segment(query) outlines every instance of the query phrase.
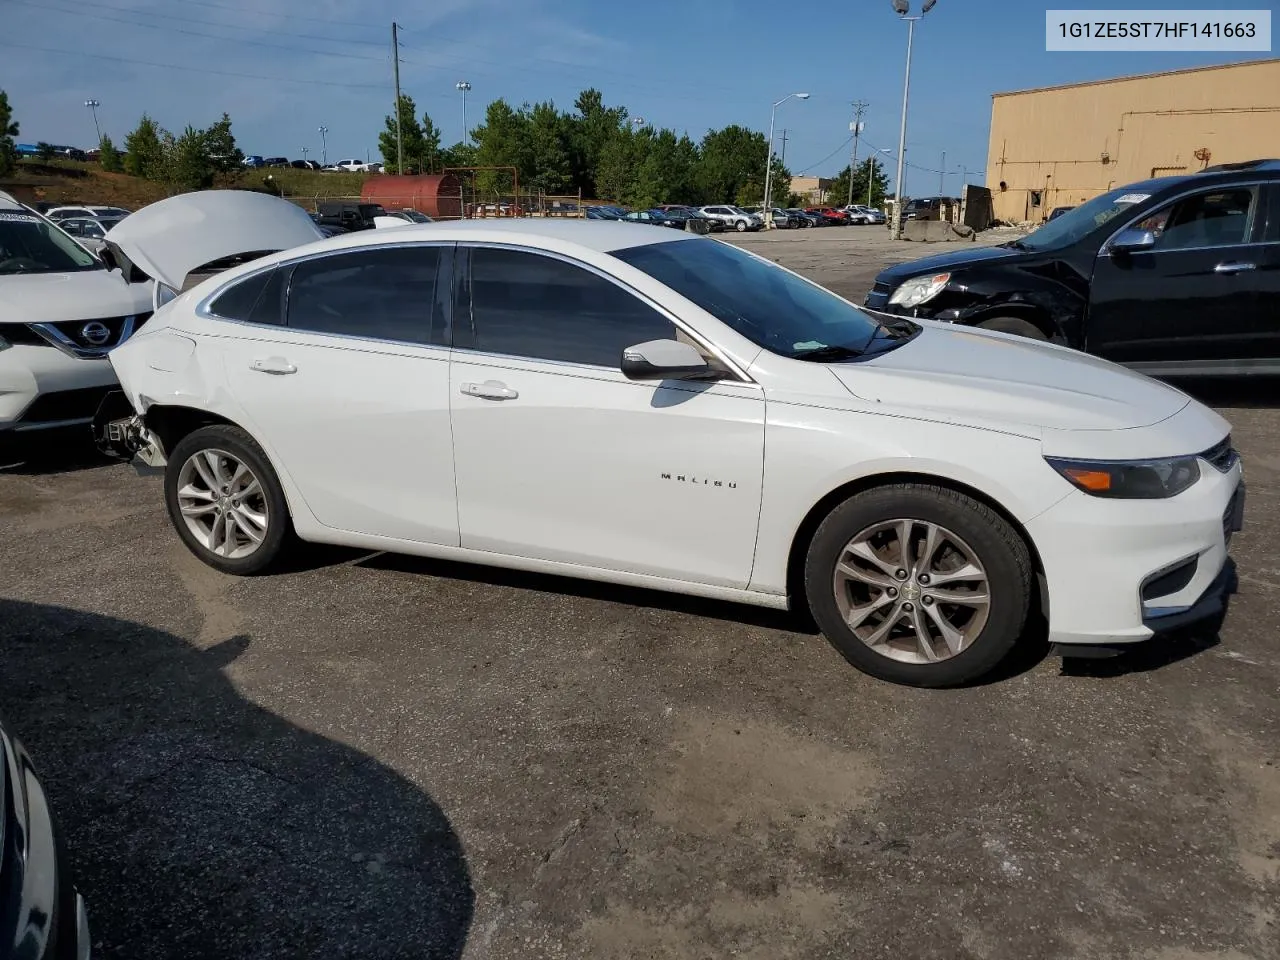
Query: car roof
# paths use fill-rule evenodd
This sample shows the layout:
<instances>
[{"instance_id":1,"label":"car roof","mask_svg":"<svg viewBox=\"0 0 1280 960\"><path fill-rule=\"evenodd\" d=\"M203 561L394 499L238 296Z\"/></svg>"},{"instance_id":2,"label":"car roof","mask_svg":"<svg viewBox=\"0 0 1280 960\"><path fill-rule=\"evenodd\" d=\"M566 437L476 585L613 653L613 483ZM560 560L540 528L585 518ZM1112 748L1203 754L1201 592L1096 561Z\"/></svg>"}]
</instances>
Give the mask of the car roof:
<instances>
[{"instance_id":1,"label":"car roof","mask_svg":"<svg viewBox=\"0 0 1280 960\"><path fill-rule=\"evenodd\" d=\"M395 229L396 240L412 238L428 240L447 236L461 242L470 237L491 241L510 237L512 242L535 243L540 239L571 243L598 252L608 252L623 248L694 239L696 235L667 230L646 231L634 226L611 221L561 218L538 218L516 219L485 218L475 220L437 221L427 224L413 224ZM373 230L344 236L352 246L387 242L385 237L373 235Z\"/></svg>"}]
</instances>

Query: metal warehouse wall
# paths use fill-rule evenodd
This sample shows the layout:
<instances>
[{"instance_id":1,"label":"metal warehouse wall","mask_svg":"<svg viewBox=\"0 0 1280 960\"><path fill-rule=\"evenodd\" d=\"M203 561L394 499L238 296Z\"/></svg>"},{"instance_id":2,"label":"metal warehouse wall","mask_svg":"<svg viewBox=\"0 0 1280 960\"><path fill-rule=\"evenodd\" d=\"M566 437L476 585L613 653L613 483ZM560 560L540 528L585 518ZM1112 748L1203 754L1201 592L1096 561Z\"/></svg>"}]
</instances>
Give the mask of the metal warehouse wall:
<instances>
[{"instance_id":1,"label":"metal warehouse wall","mask_svg":"<svg viewBox=\"0 0 1280 960\"><path fill-rule=\"evenodd\" d=\"M1205 165L1261 158L1280 158L1280 58L993 95L987 183L993 193L995 217L1007 220L1039 220L1055 207L1074 205L1117 186L1151 177L1201 170Z\"/></svg>"}]
</instances>

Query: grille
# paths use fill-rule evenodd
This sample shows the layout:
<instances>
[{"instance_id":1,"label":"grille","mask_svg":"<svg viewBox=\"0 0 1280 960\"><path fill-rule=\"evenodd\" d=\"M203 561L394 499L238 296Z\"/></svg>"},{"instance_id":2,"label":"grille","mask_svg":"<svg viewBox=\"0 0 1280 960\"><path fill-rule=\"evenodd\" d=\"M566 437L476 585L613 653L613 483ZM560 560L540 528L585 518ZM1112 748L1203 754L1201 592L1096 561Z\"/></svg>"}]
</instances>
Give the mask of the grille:
<instances>
[{"instance_id":1,"label":"grille","mask_svg":"<svg viewBox=\"0 0 1280 960\"><path fill-rule=\"evenodd\" d=\"M1230 434L1218 444L1198 456L1207 461L1221 472L1226 473L1234 466L1238 459L1238 454L1232 447Z\"/></svg>"},{"instance_id":2,"label":"grille","mask_svg":"<svg viewBox=\"0 0 1280 960\"><path fill-rule=\"evenodd\" d=\"M41 394L26 409L19 421L19 428L69 420L92 419L103 399L114 388L103 386Z\"/></svg>"},{"instance_id":3,"label":"grille","mask_svg":"<svg viewBox=\"0 0 1280 960\"><path fill-rule=\"evenodd\" d=\"M144 312L134 316L124 316L94 319L86 319L29 324L29 331L43 342L79 357L101 356L127 339L151 317L151 312Z\"/></svg>"}]
</instances>

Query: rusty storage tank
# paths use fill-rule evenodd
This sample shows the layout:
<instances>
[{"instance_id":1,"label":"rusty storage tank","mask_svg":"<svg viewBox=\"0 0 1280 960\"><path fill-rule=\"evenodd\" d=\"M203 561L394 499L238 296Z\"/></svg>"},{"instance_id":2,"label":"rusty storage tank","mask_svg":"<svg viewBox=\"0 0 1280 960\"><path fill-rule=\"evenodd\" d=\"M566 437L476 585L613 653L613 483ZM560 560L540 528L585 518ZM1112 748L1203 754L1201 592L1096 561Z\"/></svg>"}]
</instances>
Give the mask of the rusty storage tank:
<instances>
[{"instance_id":1,"label":"rusty storage tank","mask_svg":"<svg viewBox=\"0 0 1280 960\"><path fill-rule=\"evenodd\" d=\"M458 218L462 217L461 183L458 177L451 174L437 175L381 175L367 178L362 186L361 201L379 203L385 209L389 211L405 208L411 208L434 218Z\"/></svg>"}]
</instances>

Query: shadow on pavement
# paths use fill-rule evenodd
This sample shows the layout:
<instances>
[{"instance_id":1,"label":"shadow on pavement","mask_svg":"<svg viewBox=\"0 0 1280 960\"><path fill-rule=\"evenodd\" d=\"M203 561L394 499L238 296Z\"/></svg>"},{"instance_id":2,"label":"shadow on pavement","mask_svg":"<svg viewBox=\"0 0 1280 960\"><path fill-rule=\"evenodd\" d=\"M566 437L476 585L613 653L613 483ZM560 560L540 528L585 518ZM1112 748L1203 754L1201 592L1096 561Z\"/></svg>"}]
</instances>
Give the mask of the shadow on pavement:
<instances>
[{"instance_id":1,"label":"shadow on pavement","mask_svg":"<svg viewBox=\"0 0 1280 960\"><path fill-rule=\"evenodd\" d=\"M251 643L243 636L200 650L179 637L134 623L58 607L0 600L0 708L35 759L60 819L80 888L88 900L96 957L253 958L338 957L455 959L462 955L473 913L474 894L460 841L439 806L416 786L358 750L297 727L243 698L223 672Z\"/></svg>"},{"instance_id":2,"label":"shadow on pavement","mask_svg":"<svg viewBox=\"0 0 1280 960\"><path fill-rule=\"evenodd\" d=\"M388 553L378 553L356 562L357 566L531 590L655 609L666 609L692 615L792 632L815 634L819 631L806 611L791 612L687 595L540 573Z\"/></svg>"}]
</instances>

